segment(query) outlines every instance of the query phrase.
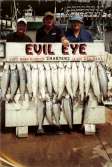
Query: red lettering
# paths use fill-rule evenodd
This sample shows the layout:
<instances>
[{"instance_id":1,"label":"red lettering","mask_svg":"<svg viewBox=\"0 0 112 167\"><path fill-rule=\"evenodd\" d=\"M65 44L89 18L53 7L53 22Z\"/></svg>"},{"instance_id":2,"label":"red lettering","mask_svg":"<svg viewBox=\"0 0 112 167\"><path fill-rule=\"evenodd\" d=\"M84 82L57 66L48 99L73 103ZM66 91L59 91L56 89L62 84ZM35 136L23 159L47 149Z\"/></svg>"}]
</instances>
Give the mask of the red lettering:
<instances>
[{"instance_id":1,"label":"red lettering","mask_svg":"<svg viewBox=\"0 0 112 167\"><path fill-rule=\"evenodd\" d=\"M67 51L69 46L63 46L62 44L62 53L65 55L69 55L69 53Z\"/></svg>"},{"instance_id":2,"label":"red lettering","mask_svg":"<svg viewBox=\"0 0 112 167\"><path fill-rule=\"evenodd\" d=\"M80 54L85 55L86 55L86 54L85 50L87 45L85 44L80 44L79 51Z\"/></svg>"},{"instance_id":3,"label":"red lettering","mask_svg":"<svg viewBox=\"0 0 112 167\"><path fill-rule=\"evenodd\" d=\"M54 52L52 50L52 45L50 44L48 44L48 54L50 55L54 55Z\"/></svg>"},{"instance_id":4,"label":"red lettering","mask_svg":"<svg viewBox=\"0 0 112 167\"><path fill-rule=\"evenodd\" d=\"M26 46L25 50L27 55L33 55L32 48L33 48L33 44L26 44Z\"/></svg>"},{"instance_id":5,"label":"red lettering","mask_svg":"<svg viewBox=\"0 0 112 167\"><path fill-rule=\"evenodd\" d=\"M70 44L70 46L72 50L72 54L74 54L75 55L79 47L79 45L77 44L73 45L75 44Z\"/></svg>"},{"instance_id":6,"label":"red lettering","mask_svg":"<svg viewBox=\"0 0 112 167\"><path fill-rule=\"evenodd\" d=\"M38 44L34 44L34 48L35 54L36 52L39 56L41 54L42 50L42 45L40 44L36 45Z\"/></svg>"},{"instance_id":7,"label":"red lettering","mask_svg":"<svg viewBox=\"0 0 112 167\"><path fill-rule=\"evenodd\" d=\"M47 44L44 44L43 47L43 52L46 56L47 54Z\"/></svg>"}]
</instances>

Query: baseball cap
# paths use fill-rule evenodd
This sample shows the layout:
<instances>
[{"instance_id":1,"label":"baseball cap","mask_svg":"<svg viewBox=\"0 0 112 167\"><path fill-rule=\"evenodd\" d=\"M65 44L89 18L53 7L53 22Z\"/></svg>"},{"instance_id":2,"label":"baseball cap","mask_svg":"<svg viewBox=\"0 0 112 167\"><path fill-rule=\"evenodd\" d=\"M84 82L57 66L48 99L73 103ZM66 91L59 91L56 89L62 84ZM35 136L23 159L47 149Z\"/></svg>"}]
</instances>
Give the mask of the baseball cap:
<instances>
[{"instance_id":1,"label":"baseball cap","mask_svg":"<svg viewBox=\"0 0 112 167\"><path fill-rule=\"evenodd\" d=\"M74 16L70 17L69 21L73 22L76 21L80 21L78 22L83 23L83 18L80 16Z\"/></svg>"},{"instance_id":2,"label":"baseball cap","mask_svg":"<svg viewBox=\"0 0 112 167\"><path fill-rule=\"evenodd\" d=\"M51 12L49 11L45 13L44 17L45 17L49 16L54 17L54 14Z\"/></svg>"},{"instance_id":3,"label":"baseball cap","mask_svg":"<svg viewBox=\"0 0 112 167\"><path fill-rule=\"evenodd\" d=\"M17 23L24 22L27 26L27 22L25 18L19 18L17 21Z\"/></svg>"}]
</instances>

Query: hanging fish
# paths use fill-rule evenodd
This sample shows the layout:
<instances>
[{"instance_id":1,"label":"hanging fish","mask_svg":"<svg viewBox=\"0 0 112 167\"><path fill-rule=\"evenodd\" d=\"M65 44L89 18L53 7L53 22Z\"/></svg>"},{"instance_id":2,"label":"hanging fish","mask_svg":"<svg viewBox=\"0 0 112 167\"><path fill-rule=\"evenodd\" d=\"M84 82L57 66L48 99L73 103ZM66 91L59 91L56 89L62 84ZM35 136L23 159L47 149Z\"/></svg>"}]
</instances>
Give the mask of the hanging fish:
<instances>
[{"instance_id":1,"label":"hanging fish","mask_svg":"<svg viewBox=\"0 0 112 167\"><path fill-rule=\"evenodd\" d=\"M91 66L91 85L93 89L94 94L96 97L99 103L101 103L101 95L99 82L98 75L97 67L95 62L93 62Z\"/></svg>"},{"instance_id":2,"label":"hanging fish","mask_svg":"<svg viewBox=\"0 0 112 167\"><path fill-rule=\"evenodd\" d=\"M57 96L58 95L54 94L53 99L53 113L54 119L56 123L56 124L59 128L60 124L60 116L61 110L60 109L60 105L57 101Z\"/></svg>"},{"instance_id":3,"label":"hanging fish","mask_svg":"<svg viewBox=\"0 0 112 167\"><path fill-rule=\"evenodd\" d=\"M39 99L36 99L35 103L37 111L37 117L38 125L37 134L44 134L43 124L44 118L44 106L45 106L43 101Z\"/></svg>"},{"instance_id":4,"label":"hanging fish","mask_svg":"<svg viewBox=\"0 0 112 167\"><path fill-rule=\"evenodd\" d=\"M103 66L102 64L101 66L100 62L97 67L98 67L98 74L99 82L101 90L104 100L106 100L108 96L108 79L107 74Z\"/></svg>"},{"instance_id":5,"label":"hanging fish","mask_svg":"<svg viewBox=\"0 0 112 167\"><path fill-rule=\"evenodd\" d=\"M62 103L63 109L65 116L66 119L69 126L69 128L73 129L72 128L72 115L71 104L71 100L69 95L66 95L65 98L62 99Z\"/></svg>"},{"instance_id":6,"label":"hanging fish","mask_svg":"<svg viewBox=\"0 0 112 167\"><path fill-rule=\"evenodd\" d=\"M64 66L62 62L59 62L58 67L58 99L60 99L61 98L64 91L65 86L65 82L63 81L65 81L64 70Z\"/></svg>"},{"instance_id":7,"label":"hanging fish","mask_svg":"<svg viewBox=\"0 0 112 167\"><path fill-rule=\"evenodd\" d=\"M19 64L18 62L17 66L19 75L19 84L20 96L19 101L20 103L24 101L25 99L26 85L26 72L23 64L21 63Z\"/></svg>"},{"instance_id":8,"label":"hanging fish","mask_svg":"<svg viewBox=\"0 0 112 167\"><path fill-rule=\"evenodd\" d=\"M11 102L15 101L14 98L16 94L18 88L19 82L19 76L17 68L15 64L13 65L12 63L10 66L11 71L10 84L10 88L11 92L9 102Z\"/></svg>"},{"instance_id":9,"label":"hanging fish","mask_svg":"<svg viewBox=\"0 0 112 167\"><path fill-rule=\"evenodd\" d=\"M51 70L51 76L52 84L54 92L58 95L58 72L57 65L55 63L51 63L53 64L50 64Z\"/></svg>"},{"instance_id":10,"label":"hanging fish","mask_svg":"<svg viewBox=\"0 0 112 167\"><path fill-rule=\"evenodd\" d=\"M78 70L79 80L79 93L80 101L83 102L84 98L84 67L82 63L83 62L79 62Z\"/></svg>"},{"instance_id":11,"label":"hanging fish","mask_svg":"<svg viewBox=\"0 0 112 167\"><path fill-rule=\"evenodd\" d=\"M53 108L52 99L51 101L50 99L46 101L46 117L49 123L49 124L53 124Z\"/></svg>"},{"instance_id":12,"label":"hanging fish","mask_svg":"<svg viewBox=\"0 0 112 167\"><path fill-rule=\"evenodd\" d=\"M10 68L9 64L5 64L2 75L1 80L1 90L2 98L1 96L2 100L3 100L7 99L6 98L7 91L9 86L10 80Z\"/></svg>"},{"instance_id":13,"label":"hanging fish","mask_svg":"<svg viewBox=\"0 0 112 167\"><path fill-rule=\"evenodd\" d=\"M91 69L90 64L87 64L86 62L85 67L85 72L84 79L85 93L85 97L87 97L89 92L90 87L91 75Z\"/></svg>"},{"instance_id":14,"label":"hanging fish","mask_svg":"<svg viewBox=\"0 0 112 167\"><path fill-rule=\"evenodd\" d=\"M30 64L24 64L24 65L26 72L26 85L28 93L29 100L33 99L32 98L32 73Z\"/></svg>"},{"instance_id":15,"label":"hanging fish","mask_svg":"<svg viewBox=\"0 0 112 167\"><path fill-rule=\"evenodd\" d=\"M34 100L36 100L39 94L39 74L38 67L37 63L32 63L31 67L32 65L32 88L33 96Z\"/></svg>"},{"instance_id":16,"label":"hanging fish","mask_svg":"<svg viewBox=\"0 0 112 167\"><path fill-rule=\"evenodd\" d=\"M39 90L40 98L43 100L45 100L46 88L46 83L45 72L43 64L39 63L38 65L39 75Z\"/></svg>"},{"instance_id":17,"label":"hanging fish","mask_svg":"<svg viewBox=\"0 0 112 167\"><path fill-rule=\"evenodd\" d=\"M47 63L44 64L45 70L46 82L47 86L46 84L48 92L51 98L52 96L53 89L52 85L51 72L50 65Z\"/></svg>"},{"instance_id":18,"label":"hanging fish","mask_svg":"<svg viewBox=\"0 0 112 167\"><path fill-rule=\"evenodd\" d=\"M68 93L71 97L72 99L73 97L72 86L72 82L71 69L71 64L72 63L68 62L65 67L65 86Z\"/></svg>"},{"instance_id":19,"label":"hanging fish","mask_svg":"<svg viewBox=\"0 0 112 167\"><path fill-rule=\"evenodd\" d=\"M77 67L76 62L73 62L72 65L72 74L71 72L72 78L72 86L73 96L76 97L76 93L78 88L79 80L78 70Z\"/></svg>"}]
</instances>

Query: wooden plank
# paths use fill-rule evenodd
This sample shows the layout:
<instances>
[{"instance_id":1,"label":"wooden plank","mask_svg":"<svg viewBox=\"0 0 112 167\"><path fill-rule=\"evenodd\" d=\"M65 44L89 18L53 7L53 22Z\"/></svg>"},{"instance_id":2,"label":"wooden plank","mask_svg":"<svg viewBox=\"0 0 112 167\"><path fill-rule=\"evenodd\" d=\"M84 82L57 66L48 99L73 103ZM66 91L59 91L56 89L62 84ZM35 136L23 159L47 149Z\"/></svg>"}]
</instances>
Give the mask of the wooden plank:
<instances>
[{"instance_id":1,"label":"wooden plank","mask_svg":"<svg viewBox=\"0 0 112 167\"><path fill-rule=\"evenodd\" d=\"M6 154L8 156L13 160L14 160L22 165L29 167L37 167L35 166L42 167L53 167L51 166L58 167L62 167L62 166L66 167L70 166L71 167L77 167L81 166L86 167L91 167L96 166L101 167L103 166L110 160L107 154L97 136L85 136L79 133L73 132L71 134L57 135L47 135L34 137L34 132L33 130L33 134L30 133L28 138L24 138L20 140L16 138L14 134L10 133L6 134L1 134L1 139L2 137L1 144L1 148L2 152ZM100 128L101 132L102 134L102 130Z\"/></svg>"},{"instance_id":2,"label":"wooden plank","mask_svg":"<svg viewBox=\"0 0 112 167\"><path fill-rule=\"evenodd\" d=\"M100 126L100 131L97 136L102 145L102 146L108 155L109 158L112 162L112 126L107 124L108 125L102 126L104 125Z\"/></svg>"}]
</instances>

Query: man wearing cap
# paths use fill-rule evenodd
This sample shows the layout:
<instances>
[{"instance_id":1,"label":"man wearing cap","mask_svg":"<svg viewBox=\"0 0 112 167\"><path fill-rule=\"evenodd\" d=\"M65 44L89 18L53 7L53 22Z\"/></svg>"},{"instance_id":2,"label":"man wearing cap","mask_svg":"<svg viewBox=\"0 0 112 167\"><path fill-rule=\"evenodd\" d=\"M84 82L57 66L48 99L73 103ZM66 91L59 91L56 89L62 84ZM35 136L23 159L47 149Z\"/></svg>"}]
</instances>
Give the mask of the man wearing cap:
<instances>
[{"instance_id":1,"label":"man wearing cap","mask_svg":"<svg viewBox=\"0 0 112 167\"><path fill-rule=\"evenodd\" d=\"M72 16L70 19L71 24L71 28L66 32L66 38L67 38L69 42L93 42L93 39L91 33L84 29L82 25L83 25L83 21L82 17L78 16Z\"/></svg>"},{"instance_id":2,"label":"man wearing cap","mask_svg":"<svg viewBox=\"0 0 112 167\"><path fill-rule=\"evenodd\" d=\"M27 21L23 18L19 18L17 21L17 28L16 32L8 34L7 37L6 41L7 39L7 42L32 42L31 38L30 37L26 35L27 27Z\"/></svg>"},{"instance_id":3,"label":"man wearing cap","mask_svg":"<svg viewBox=\"0 0 112 167\"><path fill-rule=\"evenodd\" d=\"M54 14L51 12L46 12L44 17L43 20L43 26L39 29L37 31L36 38L36 42L62 42L62 43L66 42L66 39L62 30L54 24Z\"/></svg>"}]
</instances>

